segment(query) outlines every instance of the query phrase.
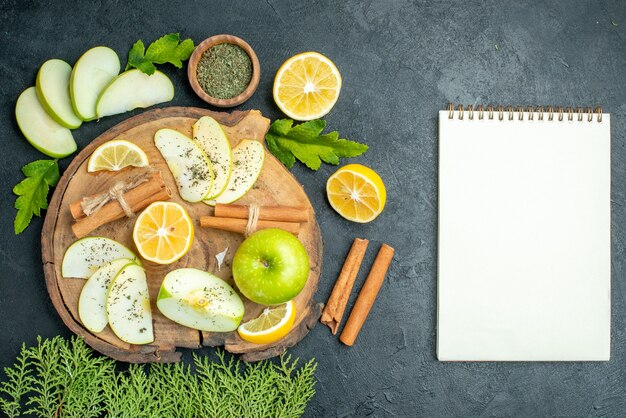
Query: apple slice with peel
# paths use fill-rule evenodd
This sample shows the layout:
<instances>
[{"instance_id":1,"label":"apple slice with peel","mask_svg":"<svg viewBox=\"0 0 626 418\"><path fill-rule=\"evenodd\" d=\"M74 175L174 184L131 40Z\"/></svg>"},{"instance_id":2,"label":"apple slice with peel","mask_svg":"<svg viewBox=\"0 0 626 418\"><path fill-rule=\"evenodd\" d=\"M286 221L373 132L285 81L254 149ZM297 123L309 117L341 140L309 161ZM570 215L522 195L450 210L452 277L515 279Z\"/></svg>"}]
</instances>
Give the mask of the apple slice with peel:
<instances>
[{"instance_id":1,"label":"apple slice with peel","mask_svg":"<svg viewBox=\"0 0 626 418\"><path fill-rule=\"evenodd\" d=\"M62 262L61 273L64 278L88 278L97 270L104 265L111 261L122 258L134 259L136 263L141 264L139 260L132 251L123 245L111 239L103 237L87 237L74 242L66 251Z\"/></svg>"},{"instance_id":2,"label":"apple slice with peel","mask_svg":"<svg viewBox=\"0 0 626 418\"><path fill-rule=\"evenodd\" d=\"M112 281L123 267L136 261L126 258L122 258L111 261L99 268L86 282L81 292L78 303L78 313L81 321L86 328L92 332L97 333L101 332L107 325L106 303L109 288Z\"/></svg>"},{"instance_id":3,"label":"apple slice with peel","mask_svg":"<svg viewBox=\"0 0 626 418\"><path fill-rule=\"evenodd\" d=\"M208 116L203 116L193 126L193 139L207 155L211 162L214 175L214 181L211 189L205 199L211 199L221 194L227 185L231 174L232 156L230 143L222 128L216 120Z\"/></svg>"},{"instance_id":4,"label":"apple slice with peel","mask_svg":"<svg viewBox=\"0 0 626 418\"><path fill-rule=\"evenodd\" d=\"M165 160L173 176L178 188L181 198L189 202L198 202L204 199L211 189L213 182L213 173L211 163L204 151L191 139L177 131L170 129L161 129L155 133L154 141L156 146Z\"/></svg>"},{"instance_id":5,"label":"apple slice with peel","mask_svg":"<svg viewBox=\"0 0 626 418\"><path fill-rule=\"evenodd\" d=\"M138 108L145 108L157 104L172 100L174 96L174 88L172 83L166 75L158 71L152 75L148 75L137 69L124 72L111 81L105 88L99 96L96 107L97 118L123 113Z\"/></svg>"},{"instance_id":6,"label":"apple slice with peel","mask_svg":"<svg viewBox=\"0 0 626 418\"><path fill-rule=\"evenodd\" d=\"M87 121L95 119L97 115L96 110L96 104L99 96L106 86L119 74L120 68L120 62L116 52L107 47L99 46L91 49L84 53L75 64L70 79L70 96L75 114L83 120Z\"/></svg>"},{"instance_id":7,"label":"apple slice with peel","mask_svg":"<svg viewBox=\"0 0 626 418\"><path fill-rule=\"evenodd\" d=\"M263 166L265 153L263 145L261 142L253 140L243 140L232 150L232 172L228 184L223 192L215 198L202 201L209 205L213 206L217 203L227 204L236 201L247 193L253 186L261 172Z\"/></svg>"},{"instance_id":8,"label":"apple slice with peel","mask_svg":"<svg viewBox=\"0 0 626 418\"><path fill-rule=\"evenodd\" d=\"M74 113L69 92L69 85L72 69L68 63L59 59L52 59L45 62L39 69L36 80L36 89L39 100L46 111L57 123L69 129L74 129L79 128L83 121Z\"/></svg>"},{"instance_id":9,"label":"apple slice with peel","mask_svg":"<svg viewBox=\"0 0 626 418\"><path fill-rule=\"evenodd\" d=\"M39 101L35 87L30 87L23 92L19 97L16 104L15 113L17 122L20 129L30 144L43 153L51 157L58 158L62 158L76 151L77 146L70 130L60 125L50 117Z\"/></svg>"},{"instance_id":10,"label":"apple slice with peel","mask_svg":"<svg viewBox=\"0 0 626 418\"><path fill-rule=\"evenodd\" d=\"M148 288L145 272L142 267L132 261L120 270L111 283L106 300L106 312L108 322L113 332L122 340L131 344L147 344L154 341L152 318Z\"/></svg>"},{"instance_id":11,"label":"apple slice with peel","mask_svg":"<svg viewBox=\"0 0 626 418\"><path fill-rule=\"evenodd\" d=\"M166 317L179 324L198 330L214 332L226 332L236 330L244 315L244 306L239 296L228 283L217 277L201 270L190 268L182 268L168 273L163 280L157 299L157 307Z\"/></svg>"}]
</instances>

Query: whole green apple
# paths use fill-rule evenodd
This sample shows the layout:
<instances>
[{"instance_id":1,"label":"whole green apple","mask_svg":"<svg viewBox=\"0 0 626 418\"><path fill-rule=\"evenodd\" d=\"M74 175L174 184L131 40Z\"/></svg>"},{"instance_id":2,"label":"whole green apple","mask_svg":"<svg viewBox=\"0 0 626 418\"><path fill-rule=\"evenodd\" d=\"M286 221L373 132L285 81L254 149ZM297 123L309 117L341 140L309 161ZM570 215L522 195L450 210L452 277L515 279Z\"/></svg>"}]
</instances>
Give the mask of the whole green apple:
<instances>
[{"instance_id":1,"label":"whole green apple","mask_svg":"<svg viewBox=\"0 0 626 418\"><path fill-rule=\"evenodd\" d=\"M307 280L309 272L309 261L307 252L299 240L292 234L283 230L273 228L259 231L249 236L240 246L236 252L233 260L232 271L235 282L241 292L252 301L264 305L273 305L286 302L294 298L303 288Z\"/></svg>"}]
</instances>

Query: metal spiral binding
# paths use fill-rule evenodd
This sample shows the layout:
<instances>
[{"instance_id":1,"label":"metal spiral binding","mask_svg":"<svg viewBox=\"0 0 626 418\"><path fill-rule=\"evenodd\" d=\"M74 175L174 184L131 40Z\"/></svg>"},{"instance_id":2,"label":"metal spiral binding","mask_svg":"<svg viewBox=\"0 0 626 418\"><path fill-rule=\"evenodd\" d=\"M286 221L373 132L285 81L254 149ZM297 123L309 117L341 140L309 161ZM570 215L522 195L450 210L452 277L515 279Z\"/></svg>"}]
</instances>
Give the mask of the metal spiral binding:
<instances>
[{"instance_id":1,"label":"metal spiral binding","mask_svg":"<svg viewBox=\"0 0 626 418\"><path fill-rule=\"evenodd\" d=\"M582 122L586 119L587 122L592 122L595 114L597 122L602 122L602 108L599 106L594 109L589 106L585 108L579 106L575 108L570 106L565 107L559 106L555 108L549 105L544 108L544 106L528 106L525 110L523 106L500 106L487 105L486 110L483 105L478 105L475 110L472 105L467 105L464 109L463 105L459 105L455 108L454 103L449 103L447 107L449 119L453 119L456 110L459 120L466 118L473 121L476 114L479 121L486 117L492 121L496 115L499 121L504 120L506 114L508 121L514 120L516 112L519 121L523 121L525 114L528 121L533 121L536 113L538 121L543 121L546 116L548 122L554 121L555 114L558 121L563 121L566 116L568 121L574 121L575 114L578 122Z\"/></svg>"}]
</instances>

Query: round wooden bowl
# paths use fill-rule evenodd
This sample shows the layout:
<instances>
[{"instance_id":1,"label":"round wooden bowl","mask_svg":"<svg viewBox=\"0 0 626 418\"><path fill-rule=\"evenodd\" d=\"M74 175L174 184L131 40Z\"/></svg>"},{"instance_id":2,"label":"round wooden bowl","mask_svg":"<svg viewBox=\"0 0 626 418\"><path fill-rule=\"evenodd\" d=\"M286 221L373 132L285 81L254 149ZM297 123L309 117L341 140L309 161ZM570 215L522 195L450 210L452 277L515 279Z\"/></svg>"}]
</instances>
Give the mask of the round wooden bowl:
<instances>
[{"instance_id":1,"label":"round wooden bowl","mask_svg":"<svg viewBox=\"0 0 626 418\"><path fill-rule=\"evenodd\" d=\"M260 64L257 55L249 44L240 38L232 35L220 34L208 38L196 46L189 60L188 67L188 78L192 88L198 96L206 102L214 106L223 108L234 107L248 100L257 89L260 79ZM200 59L205 51L214 46L222 43L228 43L236 45L240 47L247 53L251 60L252 64L252 76L249 84L245 90L240 94L234 97L227 99L221 99L213 97L207 94L200 85L197 78L197 66Z\"/></svg>"}]
</instances>

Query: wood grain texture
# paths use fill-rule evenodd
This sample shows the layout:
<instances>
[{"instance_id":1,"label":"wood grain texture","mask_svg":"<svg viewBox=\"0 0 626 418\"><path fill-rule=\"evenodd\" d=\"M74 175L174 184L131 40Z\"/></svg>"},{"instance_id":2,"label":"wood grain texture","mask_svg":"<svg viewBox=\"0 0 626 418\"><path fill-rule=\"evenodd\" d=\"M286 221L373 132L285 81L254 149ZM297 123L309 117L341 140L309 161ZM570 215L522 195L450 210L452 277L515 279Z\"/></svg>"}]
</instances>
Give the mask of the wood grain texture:
<instances>
[{"instance_id":1,"label":"wood grain texture","mask_svg":"<svg viewBox=\"0 0 626 418\"><path fill-rule=\"evenodd\" d=\"M213 214L213 209L202 203L187 203L179 197L173 177L153 142L154 133L161 128L175 129L191 137L192 125L201 116L208 115L216 119L223 127L233 146L243 139L263 140L270 123L257 110L220 113L199 108L173 107L149 111L120 123L98 137L76 156L61 178L52 197L42 232L42 255L47 289L53 304L66 325L96 350L114 359L134 363L180 361L181 355L175 347L197 348L203 345L209 346L224 345L227 351L244 354L243 360L254 361L274 356L300 341L316 323L321 311L320 305L313 300L320 276L322 259L322 241L314 211L301 185L279 161L267 152L262 173L252 190L237 203L246 204L297 206L310 208L308 221L302 224L299 237L309 254L311 269L306 286L296 299L297 318L293 329L283 340L267 345L258 345L242 341L236 332L226 333L212 333L202 332L181 326L164 317L156 307L156 298L162 279L170 271L187 266L209 271L234 285L231 273L232 257L244 237L235 233L200 228L199 216ZM108 327L101 333L93 334L83 327L78 317L77 302L85 280L61 277L61 263L65 250L76 240L71 231L72 217L69 209L70 203L84 196L105 191L114 183L130 175L132 171L88 173L86 169L88 158L98 146L111 139L124 139L137 144L146 152L152 167L161 170L165 182L173 191L172 201L180 203L187 209L194 222L195 236L192 248L183 258L170 265L164 266L144 261L151 299L155 337L154 343L142 346L130 345L119 340ZM92 232L90 236L108 236L136 251L132 238L134 219L124 218L103 226ZM244 321L256 317L264 308L247 300L242 295L246 309ZM219 271L215 255L227 248L230 248Z\"/></svg>"}]
</instances>

